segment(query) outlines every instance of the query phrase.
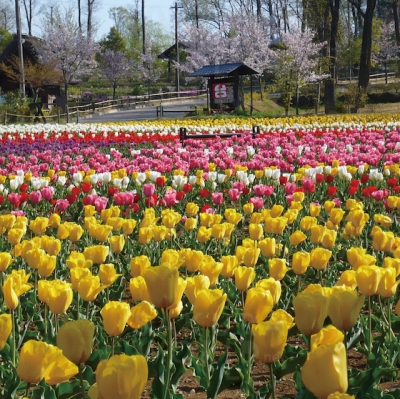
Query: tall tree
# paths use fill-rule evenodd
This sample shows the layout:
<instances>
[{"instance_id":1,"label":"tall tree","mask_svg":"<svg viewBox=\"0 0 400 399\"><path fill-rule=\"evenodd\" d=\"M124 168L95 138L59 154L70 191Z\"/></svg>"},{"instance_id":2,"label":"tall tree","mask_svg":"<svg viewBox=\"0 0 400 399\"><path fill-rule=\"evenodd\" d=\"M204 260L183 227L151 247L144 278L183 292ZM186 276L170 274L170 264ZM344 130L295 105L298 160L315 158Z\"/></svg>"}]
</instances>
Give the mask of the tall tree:
<instances>
[{"instance_id":1,"label":"tall tree","mask_svg":"<svg viewBox=\"0 0 400 399\"><path fill-rule=\"evenodd\" d=\"M384 65L385 75L385 83L388 84L388 65L390 62L398 59L398 53L399 49L396 42L394 22L383 24L382 28L381 35L375 42L377 46L376 50L372 52L372 60L377 63Z\"/></svg>"},{"instance_id":2,"label":"tall tree","mask_svg":"<svg viewBox=\"0 0 400 399\"><path fill-rule=\"evenodd\" d=\"M0 28L0 55L8 45L13 39L13 35L10 32L3 28Z\"/></svg>"},{"instance_id":3,"label":"tall tree","mask_svg":"<svg viewBox=\"0 0 400 399\"><path fill-rule=\"evenodd\" d=\"M137 69L139 74L139 78L148 85L148 93L150 94L152 84L156 83L160 78L163 71L160 65L160 60L158 57L158 51L155 51L155 48L151 42L147 42L145 52L140 55L140 59L138 63Z\"/></svg>"},{"instance_id":4,"label":"tall tree","mask_svg":"<svg viewBox=\"0 0 400 399\"><path fill-rule=\"evenodd\" d=\"M121 51L114 51L110 49L107 49L100 55L99 66L102 74L109 80L112 85L113 93L113 99L117 98L116 97L116 91L118 84L120 80L128 77L131 73L131 64L126 57L125 53Z\"/></svg>"},{"instance_id":5,"label":"tall tree","mask_svg":"<svg viewBox=\"0 0 400 399\"><path fill-rule=\"evenodd\" d=\"M38 0L22 0L22 3L25 16L28 30L28 35L32 37L33 21L33 17L37 15L42 13L44 5L40 4Z\"/></svg>"},{"instance_id":6,"label":"tall tree","mask_svg":"<svg viewBox=\"0 0 400 399\"><path fill-rule=\"evenodd\" d=\"M39 55L43 62L48 62L53 61L58 69L61 73L66 97L68 100L68 88L71 83L76 82L92 73L97 64L93 57L98 50L98 46L95 42L92 37L85 37L79 29L69 29L63 25L54 25L47 28L42 44L38 49Z\"/></svg>"},{"instance_id":7,"label":"tall tree","mask_svg":"<svg viewBox=\"0 0 400 399\"><path fill-rule=\"evenodd\" d=\"M3 30L9 31L15 27L15 20L16 22L15 13L15 8L10 5L13 4L6 0L1 0L0 3L0 28L5 29Z\"/></svg>"},{"instance_id":8,"label":"tall tree","mask_svg":"<svg viewBox=\"0 0 400 399\"><path fill-rule=\"evenodd\" d=\"M363 7L357 2L355 3L351 0L350 0L355 7L357 7L358 13L362 16L363 20L362 42L361 49L361 53L359 65L359 73L358 86L362 91L366 91L368 87L369 83L371 67L372 45L373 26L374 14L377 3L377 0L367 0Z\"/></svg>"},{"instance_id":9,"label":"tall tree","mask_svg":"<svg viewBox=\"0 0 400 399\"><path fill-rule=\"evenodd\" d=\"M111 28L109 32L106 37L101 40L100 40L99 44L102 51L104 51L107 49L113 50L115 52L121 52L125 53L127 49L126 48L126 44L125 40L121 35L116 28L117 27L111 27Z\"/></svg>"},{"instance_id":10,"label":"tall tree","mask_svg":"<svg viewBox=\"0 0 400 399\"><path fill-rule=\"evenodd\" d=\"M296 114L298 114L299 91L302 86L311 83L316 83L328 77L328 74L320 74L318 70L318 66L320 62L320 52L322 48L327 43L313 43L315 32L306 29L303 33L298 27L291 33L282 33L282 46L276 49L272 56L271 69L275 74L275 81L282 93L286 94L285 110L287 115L291 102L292 93L294 92L296 97Z\"/></svg>"}]
</instances>

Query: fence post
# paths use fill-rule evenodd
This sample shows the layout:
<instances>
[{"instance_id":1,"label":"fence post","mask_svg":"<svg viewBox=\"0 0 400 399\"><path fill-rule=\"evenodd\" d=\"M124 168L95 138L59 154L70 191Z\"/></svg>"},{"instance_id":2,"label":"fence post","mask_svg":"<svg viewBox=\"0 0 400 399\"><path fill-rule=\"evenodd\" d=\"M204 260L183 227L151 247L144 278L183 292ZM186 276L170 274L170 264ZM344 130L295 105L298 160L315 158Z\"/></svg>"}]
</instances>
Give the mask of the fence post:
<instances>
[{"instance_id":1,"label":"fence post","mask_svg":"<svg viewBox=\"0 0 400 399\"><path fill-rule=\"evenodd\" d=\"M57 112L57 116L58 124L60 124L60 109L58 109Z\"/></svg>"},{"instance_id":2,"label":"fence post","mask_svg":"<svg viewBox=\"0 0 400 399\"><path fill-rule=\"evenodd\" d=\"M79 123L79 111L77 108L77 117L76 122Z\"/></svg>"},{"instance_id":3,"label":"fence post","mask_svg":"<svg viewBox=\"0 0 400 399\"><path fill-rule=\"evenodd\" d=\"M92 110L94 113L95 109L95 103L96 102L92 101Z\"/></svg>"},{"instance_id":4,"label":"fence post","mask_svg":"<svg viewBox=\"0 0 400 399\"><path fill-rule=\"evenodd\" d=\"M179 130L179 137L182 144L183 144L185 139L186 139L186 133L187 131L185 127L180 127Z\"/></svg>"},{"instance_id":5,"label":"fence post","mask_svg":"<svg viewBox=\"0 0 400 399\"><path fill-rule=\"evenodd\" d=\"M258 125L253 125L252 130L253 136L254 134L258 134L260 133L260 129Z\"/></svg>"},{"instance_id":6,"label":"fence post","mask_svg":"<svg viewBox=\"0 0 400 399\"><path fill-rule=\"evenodd\" d=\"M165 116L163 114L164 110L162 105L160 108L161 108L161 117Z\"/></svg>"},{"instance_id":7,"label":"fence post","mask_svg":"<svg viewBox=\"0 0 400 399\"><path fill-rule=\"evenodd\" d=\"M69 123L69 108L67 104L66 107L66 123Z\"/></svg>"},{"instance_id":8,"label":"fence post","mask_svg":"<svg viewBox=\"0 0 400 399\"><path fill-rule=\"evenodd\" d=\"M8 124L7 123L7 111L4 111L4 125Z\"/></svg>"}]
</instances>

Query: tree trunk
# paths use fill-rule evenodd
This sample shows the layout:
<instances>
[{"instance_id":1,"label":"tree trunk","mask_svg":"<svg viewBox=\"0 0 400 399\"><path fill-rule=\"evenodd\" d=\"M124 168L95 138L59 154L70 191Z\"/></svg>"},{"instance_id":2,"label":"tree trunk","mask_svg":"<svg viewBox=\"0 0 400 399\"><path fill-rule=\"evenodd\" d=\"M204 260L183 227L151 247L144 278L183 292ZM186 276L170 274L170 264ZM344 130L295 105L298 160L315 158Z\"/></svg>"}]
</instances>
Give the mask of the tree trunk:
<instances>
[{"instance_id":1,"label":"tree trunk","mask_svg":"<svg viewBox=\"0 0 400 399\"><path fill-rule=\"evenodd\" d=\"M113 100L117 99L116 98L116 91L117 85L115 84L113 84Z\"/></svg>"},{"instance_id":2,"label":"tree trunk","mask_svg":"<svg viewBox=\"0 0 400 399\"><path fill-rule=\"evenodd\" d=\"M261 22L262 14L261 0L256 0L256 9L257 21L260 22Z\"/></svg>"},{"instance_id":3,"label":"tree trunk","mask_svg":"<svg viewBox=\"0 0 400 399\"><path fill-rule=\"evenodd\" d=\"M397 64L398 71L400 74L400 33L399 14L397 0L393 0L392 4L393 16L394 23L395 27L395 31L396 43L399 49L398 53L398 57Z\"/></svg>"},{"instance_id":4,"label":"tree trunk","mask_svg":"<svg viewBox=\"0 0 400 399\"><path fill-rule=\"evenodd\" d=\"M145 0L142 0L142 36L142 53L145 54L145 44L146 40L145 35Z\"/></svg>"},{"instance_id":5,"label":"tree trunk","mask_svg":"<svg viewBox=\"0 0 400 399\"><path fill-rule=\"evenodd\" d=\"M81 10L81 0L78 0L78 22L79 30L82 31L82 27Z\"/></svg>"},{"instance_id":6,"label":"tree trunk","mask_svg":"<svg viewBox=\"0 0 400 399\"><path fill-rule=\"evenodd\" d=\"M340 0L330 0L329 3L331 18L330 34L329 43L329 61L330 59L329 69L331 77L326 80L325 85L324 92L325 114L331 114L334 112L336 103L335 98L335 86L336 64L336 49L337 39L339 24L339 20Z\"/></svg>"},{"instance_id":7,"label":"tree trunk","mask_svg":"<svg viewBox=\"0 0 400 399\"><path fill-rule=\"evenodd\" d=\"M364 16L364 25L362 37L362 41L359 74L358 87L364 90L367 90L369 83L371 64L372 42L372 27L374 15L375 7L376 9L377 0L367 0L367 5Z\"/></svg>"}]
</instances>

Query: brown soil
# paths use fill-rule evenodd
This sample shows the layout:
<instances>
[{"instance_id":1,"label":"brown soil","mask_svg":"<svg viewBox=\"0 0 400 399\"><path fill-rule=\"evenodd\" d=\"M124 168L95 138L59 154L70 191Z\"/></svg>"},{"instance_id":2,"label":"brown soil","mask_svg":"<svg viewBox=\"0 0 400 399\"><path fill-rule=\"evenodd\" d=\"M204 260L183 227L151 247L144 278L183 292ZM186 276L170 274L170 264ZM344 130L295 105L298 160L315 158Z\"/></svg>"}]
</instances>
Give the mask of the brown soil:
<instances>
[{"instance_id":1,"label":"brown soil","mask_svg":"<svg viewBox=\"0 0 400 399\"><path fill-rule=\"evenodd\" d=\"M206 393L190 369L181 378L177 392L182 394L184 398L207 399ZM282 398L295 399L297 392L293 378L293 375L288 375L276 382L276 388L277 398ZM260 363L254 363L251 374L254 382L255 391L257 391L269 382L269 371L267 365ZM366 357L355 349L351 349L348 353L349 368L356 368L360 370L365 370L366 364ZM245 398L245 395L238 385L234 385L218 394L218 399L240 399ZM400 388L400 374L398 378L395 382L386 382L379 384L379 389L384 392L388 392L394 389ZM306 346L302 339L295 336L290 338L288 344L295 345ZM150 380L142 396L142 399L147 399L151 398L150 394L151 388L151 380ZM228 363L235 363L236 357L234 352L228 354ZM216 357L225 349L222 345L219 349L217 348ZM197 355L196 346L192 346L192 352L193 356Z\"/></svg>"}]
</instances>

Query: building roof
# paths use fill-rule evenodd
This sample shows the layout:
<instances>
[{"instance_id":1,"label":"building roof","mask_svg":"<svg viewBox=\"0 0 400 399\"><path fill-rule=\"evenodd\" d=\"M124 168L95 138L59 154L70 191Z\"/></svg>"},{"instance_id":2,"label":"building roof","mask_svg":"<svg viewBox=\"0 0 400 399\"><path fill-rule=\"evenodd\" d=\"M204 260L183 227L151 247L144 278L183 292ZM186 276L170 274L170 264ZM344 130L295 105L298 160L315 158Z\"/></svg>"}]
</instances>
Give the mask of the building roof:
<instances>
[{"instance_id":1,"label":"building roof","mask_svg":"<svg viewBox=\"0 0 400 399\"><path fill-rule=\"evenodd\" d=\"M175 43L163 52L157 56L157 58L162 59L175 59L176 57L176 41ZM178 42L178 48L180 51L180 52L186 49L187 47L188 46L179 41Z\"/></svg>"},{"instance_id":2,"label":"building roof","mask_svg":"<svg viewBox=\"0 0 400 399\"><path fill-rule=\"evenodd\" d=\"M188 76L192 77L201 77L224 76L247 75L260 74L260 72L250 67L241 61L237 63L230 63L214 65L208 65L204 66L196 71L195 71Z\"/></svg>"}]
</instances>

